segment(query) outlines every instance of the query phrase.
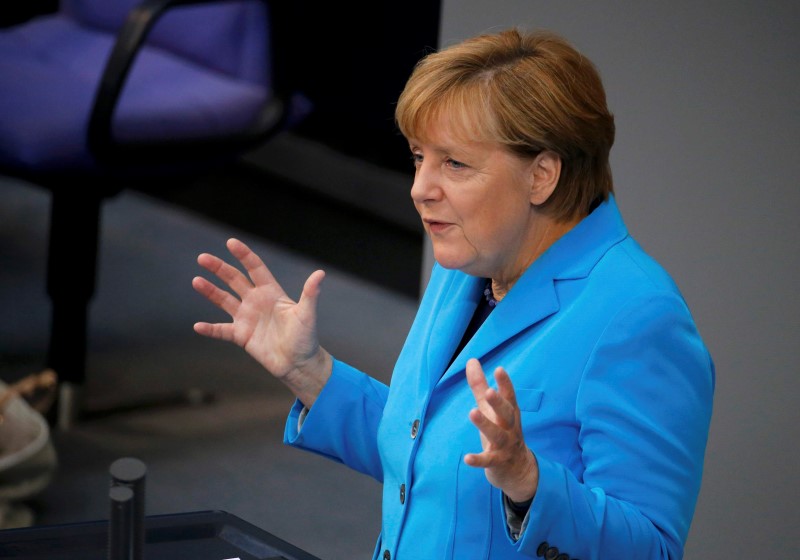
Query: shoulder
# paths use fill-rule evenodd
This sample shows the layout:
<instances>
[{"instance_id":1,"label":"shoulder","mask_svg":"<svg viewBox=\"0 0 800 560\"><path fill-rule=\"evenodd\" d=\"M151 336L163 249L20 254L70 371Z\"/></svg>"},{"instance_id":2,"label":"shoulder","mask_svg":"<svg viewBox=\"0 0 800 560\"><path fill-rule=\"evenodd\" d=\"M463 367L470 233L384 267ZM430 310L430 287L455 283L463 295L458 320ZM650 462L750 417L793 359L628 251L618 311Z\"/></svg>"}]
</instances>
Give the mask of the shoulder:
<instances>
[{"instance_id":1,"label":"shoulder","mask_svg":"<svg viewBox=\"0 0 800 560\"><path fill-rule=\"evenodd\" d=\"M684 301L679 287L672 276L661 263L643 249L637 241L629 235L611 248L598 260L589 277L590 283L610 296L614 294L627 300L658 295L666 296L670 299L676 298L682 302Z\"/></svg>"},{"instance_id":2,"label":"shoulder","mask_svg":"<svg viewBox=\"0 0 800 560\"><path fill-rule=\"evenodd\" d=\"M624 332L626 337L637 337L646 331L665 334L676 329L698 334L691 311L677 283L664 266L644 250L634 238L628 235L607 248L584 276L568 278L557 280L554 286L561 313L580 316L583 330L594 332L596 336L608 335L617 332Z\"/></svg>"}]
</instances>

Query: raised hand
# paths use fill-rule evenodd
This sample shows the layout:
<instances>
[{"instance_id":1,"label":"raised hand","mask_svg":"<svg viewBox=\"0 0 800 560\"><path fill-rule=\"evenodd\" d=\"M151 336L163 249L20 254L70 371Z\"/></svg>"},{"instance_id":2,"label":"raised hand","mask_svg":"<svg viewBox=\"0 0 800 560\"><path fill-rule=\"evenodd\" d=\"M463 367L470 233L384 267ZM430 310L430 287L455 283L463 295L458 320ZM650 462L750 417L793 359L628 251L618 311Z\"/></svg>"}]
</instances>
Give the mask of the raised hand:
<instances>
[{"instance_id":1,"label":"raised hand","mask_svg":"<svg viewBox=\"0 0 800 560\"><path fill-rule=\"evenodd\" d=\"M332 364L331 356L319 345L317 334L317 304L324 271L318 270L310 275L297 302L288 296L259 256L238 239L229 239L226 244L229 251L243 266L247 274L216 256L206 253L200 254L197 259L198 264L221 280L231 291L224 290L199 275L191 281L194 289L232 317L229 323L196 322L193 328L198 334L235 343L242 348L274 376L284 382L307 407L311 406L330 375Z\"/></svg>"},{"instance_id":2,"label":"raised hand","mask_svg":"<svg viewBox=\"0 0 800 560\"><path fill-rule=\"evenodd\" d=\"M489 387L482 367L478 360L473 358L468 361L466 368L466 377L478 407L471 410L469 416L470 420L479 430L483 450L479 453L472 453L465 455L464 460L467 465L484 468L486 476L490 483L504 492L513 502L524 502L534 496L538 485L538 465L535 457L525 443L521 425L520 410L517 404L514 389L507 372L501 367L496 368L494 375L497 385L497 390Z\"/></svg>"}]
</instances>

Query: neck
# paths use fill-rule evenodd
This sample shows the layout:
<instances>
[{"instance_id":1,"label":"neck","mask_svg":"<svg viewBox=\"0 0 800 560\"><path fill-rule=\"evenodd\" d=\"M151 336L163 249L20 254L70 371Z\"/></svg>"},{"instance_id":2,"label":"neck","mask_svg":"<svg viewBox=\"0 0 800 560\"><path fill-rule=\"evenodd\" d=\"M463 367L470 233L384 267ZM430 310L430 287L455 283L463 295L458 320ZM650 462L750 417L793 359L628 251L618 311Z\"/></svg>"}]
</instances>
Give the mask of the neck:
<instances>
[{"instance_id":1,"label":"neck","mask_svg":"<svg viewBox=\"0 0 800 560\"><path fill-rule=\"evenodd\" d=\"M534 262L543 254L559 239L579 223L582 217L578 217L565 221L558 221L550 219L545 219L541 226L535 229L530 245L531 251L526 251L524 256L510 274L503 274L493 275L491 279L492 292L496 301L502 300L511 289L516 282L529 267Z\"/></svg>"}]
</instances>

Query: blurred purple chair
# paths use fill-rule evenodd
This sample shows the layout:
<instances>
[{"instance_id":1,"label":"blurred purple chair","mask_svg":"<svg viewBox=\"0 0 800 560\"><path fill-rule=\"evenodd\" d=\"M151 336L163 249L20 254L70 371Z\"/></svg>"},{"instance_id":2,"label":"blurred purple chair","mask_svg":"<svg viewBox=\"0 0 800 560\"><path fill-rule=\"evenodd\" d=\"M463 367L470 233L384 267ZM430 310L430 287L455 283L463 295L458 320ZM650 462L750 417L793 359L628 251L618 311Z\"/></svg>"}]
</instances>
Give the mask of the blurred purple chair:
<instances>
[{"instance_id":1,"label":"blurred purple chair","mask_svg":"<svg viewBox=\"0 0 800 560\"><path fill-rule=\"evenodd\" d=\"M287 86L283 64L293 36L289 22L279 22L280 14L269 0L61 0L58 10L0 30L0 174L21 179L48 189L52 196L46 285L52 306L50 341L45 366L57 371L61 388L55 420L64 426L81 415L80 403L67 395L79 394L85 380L89 305L95 289L102 201L140 182L168 185L193 178L227 163L303 119L312 108L304 96Z\"/></svg>"}]
</instances>

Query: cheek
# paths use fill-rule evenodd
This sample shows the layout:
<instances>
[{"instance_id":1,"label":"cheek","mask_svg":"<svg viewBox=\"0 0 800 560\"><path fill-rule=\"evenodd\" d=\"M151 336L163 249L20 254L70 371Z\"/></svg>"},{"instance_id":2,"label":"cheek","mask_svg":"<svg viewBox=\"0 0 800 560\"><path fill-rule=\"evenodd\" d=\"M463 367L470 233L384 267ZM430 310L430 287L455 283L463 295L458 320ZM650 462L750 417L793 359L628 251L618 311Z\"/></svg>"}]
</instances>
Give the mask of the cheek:
<instances>
[{"instance_id":1,"label":"cheek","mask_svg":"<svg viewBox=\"0 0 800 560\"><path fill-rule=\"evenodd\" d=\"M496 216L486 210L473 215L469 220L464 223L464 234L466 238L474 241L479 244L485 244L486 241L490 241L497 235L497 220L502 218L500 216Z\"/></svg>"},{"instance_id":2,"label":"cheek","mask_svg":"<svg viewBox=\"0 0 800 560\"><path fill-rule=\"evenodd\" d=\"M513 204L502 204L487 206L479 213L474 216L472 223L468 229L467 235L478 245L494 251L502 251L516 245L517 238L524 235L528 222L528 215L525 205L517 202Z\"/></svg>"},{"instance_id":3,"label":"cheek","mask_svg":"<svg viewBox=\"0 0 800 560\"><path fill-rule=\"evenodd\" d=\"M474 211L464 227L474 236L484 239L489 240L504 236L508 229L512 229L519 213L519 209L515 207L494 202L489 202Z\"/></svg>"}]
</instances>

